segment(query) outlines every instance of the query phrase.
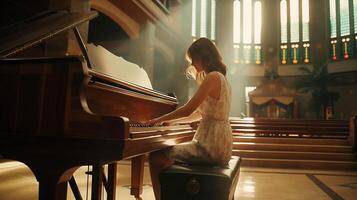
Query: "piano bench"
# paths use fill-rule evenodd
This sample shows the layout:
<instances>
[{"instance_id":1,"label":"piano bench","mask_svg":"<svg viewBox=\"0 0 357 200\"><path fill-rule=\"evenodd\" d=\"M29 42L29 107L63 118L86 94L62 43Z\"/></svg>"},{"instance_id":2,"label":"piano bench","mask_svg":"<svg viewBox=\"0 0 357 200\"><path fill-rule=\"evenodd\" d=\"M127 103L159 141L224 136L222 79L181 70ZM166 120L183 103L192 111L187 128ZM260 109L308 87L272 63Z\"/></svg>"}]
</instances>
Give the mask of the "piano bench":
<instances>
[{"instance_id":1,"label":"piano bench","mask_svg":"<svg viewBox=\"0 0 357 200\"><path fill-rule=\"evenodd\" d=\"M224 167L220 166L196 165L176 163L160 173L159 177L161 188L161 200L233 200L235 191L239 176L241 159L237 156L232 156L232 157L228 165Z\"/></svg>"}]
</instances>

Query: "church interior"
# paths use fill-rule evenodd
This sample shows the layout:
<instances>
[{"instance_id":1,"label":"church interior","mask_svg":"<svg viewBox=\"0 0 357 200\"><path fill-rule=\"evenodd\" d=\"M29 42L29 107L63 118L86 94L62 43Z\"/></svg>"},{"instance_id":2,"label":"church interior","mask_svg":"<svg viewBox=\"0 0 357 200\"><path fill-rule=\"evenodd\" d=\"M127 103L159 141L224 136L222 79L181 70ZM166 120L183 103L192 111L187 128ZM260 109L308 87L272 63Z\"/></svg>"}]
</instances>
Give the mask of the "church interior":
<instances>
[{"instance_id":1,"label":"church interior","mask_svg":"<svg viewBox=\"0 0 357 200\"><path fill-rule=\"evenodd\" d=\"M186 50L191 43L202 37L210 39L218 48L228 69L226 76L231 86L230 122L233 138L232 156L239 159L232 169L213 171L211 166L195 169L188 165L184 175L191 175L185 186L174 179L167 181L176 189L170 189L165 199L207 199L211 192L218 196L209 199L250 200L256 199L277 200L325 200L357 199L357 0L1 0L0 8L0 200L25 200L134 199L155 200L148 164L148 153L192 140L198 124L179 124L174 126L144 127L141 123L174 110L192 98L198 87L195 81L187 77L186 68L191 64L186 59ZM216 177L227 174L228 186L218 186ZM184 197L178 197L181 190L189 194ZM203 178L213 181L206 184Z\"/></svg>"}]
</instances>

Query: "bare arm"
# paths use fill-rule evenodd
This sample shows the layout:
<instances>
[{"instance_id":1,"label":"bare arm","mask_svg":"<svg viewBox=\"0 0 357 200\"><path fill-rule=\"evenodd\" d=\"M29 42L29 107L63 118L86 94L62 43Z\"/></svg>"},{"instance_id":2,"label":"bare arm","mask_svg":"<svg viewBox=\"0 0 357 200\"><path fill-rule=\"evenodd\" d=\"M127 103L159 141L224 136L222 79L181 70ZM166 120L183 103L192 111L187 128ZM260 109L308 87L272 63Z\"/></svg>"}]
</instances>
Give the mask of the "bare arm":
<instances>
[{"instance_id":1,"label":"bare arm","mask_svg":"<svg viewBox=\"0 0 357 200\"><path fill-rule=\"evenodd\" d=\"M168 121L169 124L187 123L191 123L197 121L199 121L202 117L202 116L197 110L190 115L190 116L182 118L180 118Z\"/></svg>"},{"instance_id":2,"label":"bare arm","mask_svg":"<svg viewBox=\"0 0 357 200\"><path fill-rule=\"evenodd\" d=\"M180 107L174 111L157 118L151 120L147 122L148 124L153 125L158 125L171 120L187 117L191 115L205 99L205 98L211 94L220 90L220 84L216 84L220 82L220 78L218 74L216 73L209 73L205 78L195 94L186 104Z\"/></svg>"}]
</instances>

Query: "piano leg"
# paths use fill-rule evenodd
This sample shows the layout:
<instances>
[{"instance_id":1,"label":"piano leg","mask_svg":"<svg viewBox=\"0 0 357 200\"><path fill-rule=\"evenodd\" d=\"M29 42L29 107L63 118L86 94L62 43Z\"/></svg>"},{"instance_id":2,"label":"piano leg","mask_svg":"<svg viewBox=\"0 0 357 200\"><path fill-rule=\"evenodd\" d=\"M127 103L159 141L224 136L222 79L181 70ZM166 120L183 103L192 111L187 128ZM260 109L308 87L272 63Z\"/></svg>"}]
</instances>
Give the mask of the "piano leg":
<instances>
[{"instance_id":1,"label":"piano leg","mask_svg":"<svg viewBox=\"0 0 357 200\"><path fill-rule=\"evenodd\" d=\"M131 178L131 195L134 195L135 198L139 200L141 199L140 195L142 194L143 186L143 179L144 169L145 155L142 155L132 158L131 163L132 161Z\"/></svg>"},{"instance_id":2,"label":"piano leg","mask_svg":"<svg viewBox=\"0 0 357 200\"><path fill-rule=\"evenodd\" d=\"M116 188L117 170L117 163L113 163L108 165L108 181L107 196L107 200L115 200L116 194Z\"/></svg>"},{"instance_id":3,"label":"piano leg","mask_svg":"<svg viewBox=\"0 0 357 200\"><path fill-rule=\"evenodd\" d=\"M54 180L41 180L43 181L39 181L39 200L46 200L50 199L61 200L66 200L67 198L67 182L56 183Z\"/></svg>"},{"instance_id":4,"label":"piano leg","mask_svg":"<svg viewBox=\"0 0 357 200\"><path fill-rule=\"evenodd\" d=\"M101 200L102 193L102 189L103 173L103 166L98 164L94 165L93 164L92 174L92 190L91 194L92 200Z\"/></svg>"},{"instance_id":5,"label":"piano leg","mask_svg":"<svg viewBox=\"0 0 357 200\"><path fill-rule=\"evenodd\" d=\"M23 164L24 163L31 169L39 183L39 200L66 200L67 196L67 183L71 178L73 174L78 167L74 167L70 168L65 165L61 165L61 161L44 162L38 161L40 162L26 161L22 160Z\"/></svg>"}]
</instances>

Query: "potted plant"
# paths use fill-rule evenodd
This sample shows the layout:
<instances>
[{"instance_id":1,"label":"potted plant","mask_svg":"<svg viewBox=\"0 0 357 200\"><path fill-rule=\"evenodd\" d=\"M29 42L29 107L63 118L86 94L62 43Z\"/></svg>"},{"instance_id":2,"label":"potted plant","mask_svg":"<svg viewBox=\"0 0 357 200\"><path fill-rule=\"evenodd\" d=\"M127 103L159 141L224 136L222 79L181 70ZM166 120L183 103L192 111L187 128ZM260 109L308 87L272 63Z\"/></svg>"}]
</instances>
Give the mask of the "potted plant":
<instances>
[{"instance_id":1,"label":"potted plant","mask_svg":"<svg viewBox=\"0 0 357 200\"><path fill-rule=\"evenodd\" d=\"M333 116L333 107L334 103L338 100L339 96L339 92L332 92L328 90L328 85L334 82L334 77L329 74L327 70L327 66L328 62L318 65L314 65L313 69L308 68L307 66L299 67L299 69L305 76L297 80L296 83L297 91L304 93L310 92L312 96L312 100L311 104L315 113L317 118L331 119Z\"/></svg>"}]
</instances>

